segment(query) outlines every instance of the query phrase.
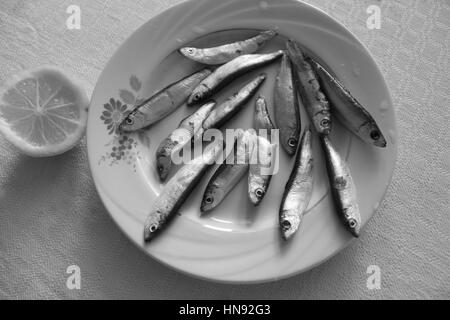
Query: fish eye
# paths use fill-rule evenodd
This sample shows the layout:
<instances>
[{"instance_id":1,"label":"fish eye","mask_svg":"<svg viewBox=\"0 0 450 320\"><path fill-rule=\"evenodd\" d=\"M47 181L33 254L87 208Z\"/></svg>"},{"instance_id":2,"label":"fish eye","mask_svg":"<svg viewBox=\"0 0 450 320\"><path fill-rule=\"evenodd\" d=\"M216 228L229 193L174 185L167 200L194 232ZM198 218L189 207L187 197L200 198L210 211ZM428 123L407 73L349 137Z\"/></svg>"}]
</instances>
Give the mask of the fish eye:
<instances>
[{"instance_id":1,"label":"fish eye","mask_svg":"<svg viewBox=\"0 0 450 320\"><path fill-rule=\"evenodd\" d=\"M258 188L259 189L256 189L255 193L258 198L261 198L263 196L264 192L262 189Z\"/></svg>"},{"instance_id":2,"label":"fish eye","mask_svg":"<svg viewBox=\"0 0 450 320\"><path fill-rule=\"evenodd\" d=\"M349 225L351 228L355 228L357 224L356 220L354 219L350 219L349 221Z\"/></svg>"},{"instance_id":3,"label":"fish eye","mask_svg":"<svg viewBox=\"0 0 450 320\"><path fill-rule=\"evenodd\" d=\"M197 94L194 94L193 99L196 101L200 100L201 96L199 93L195 93Z\"/></svg>"},{"instance_id":4,"label":"fish eye","mask_svg":"<svg viewBox=\"0 0 450 320\"><path fill-rule=\"evenodd\" d=\"M208 196L205 200L206 203L209 204L213 203L213 198L210 196Z\"/></svg>"},{"instance_id":5,"label":"fish eye","mask_svg":"<svg viewBox=\"0 0 450 320\"><path fill-rule=\"evenodd\" d=\"M188 48L187 51L189 53L193 53L194 52L193 48Z\"/></svg>"},{"instance_id":6,"label":"fish eye","mask_svg":"<svg viewBox=\"0 0 450 320\"><path fill-rule=\"evenodd\" d=\"M326 119L323 119L320 124L321 126L327 128L325 127L329 127L330 123L330 120Z\"/></svg>"},{"instance_id":7,"label":"fish eye","mask_svg":"<svg viewBox=\"0 0 450 320\"><path fill-rule=\"evenodd\" d=\"M150 227L150 231L153 232L155 232L157 228L157 226L155 225L151 225Z\"/></svg>"},{"instance_id":8,"label":"fish eye","mask_svg":"<svg viewBox=\"0 0 450 320\"><path fill-rule=\"evenodd\" d=\"M288 141L288 145L291 147L295 147L297 144L297 139L293 138L289 138Z\"/></svg>"},{"instance_id":9,"label":"fish eye","mask_svg":"<svg viewBox=\"0 0 450 320\"><path fill-rule=\"evenodd\" d=\"M133 125L134 123L134 119L133 119L129 117L125 120L125 123L129 125Z\"/></svg>"},{"instance_id":10,"label":"fish eye","mask_svg":"<svg viewBox=\"0 0 450 320\"><path fill-rule=\"evenodd\" d=\"M282 223L282 225L283 229L287 230L291 228L291 224L288 220L284 220Z\"/></svg>"},{"instance_id":11,"label":"fish eye","mask_svg":"<svg viewBox=\"0 0 450 320\"><path fill-rule=\"evenodd\" d=\"M379 140L381 136L379 131L375 130L370 133L370 137L374 140Z\"/></svg>"}]
</instances>

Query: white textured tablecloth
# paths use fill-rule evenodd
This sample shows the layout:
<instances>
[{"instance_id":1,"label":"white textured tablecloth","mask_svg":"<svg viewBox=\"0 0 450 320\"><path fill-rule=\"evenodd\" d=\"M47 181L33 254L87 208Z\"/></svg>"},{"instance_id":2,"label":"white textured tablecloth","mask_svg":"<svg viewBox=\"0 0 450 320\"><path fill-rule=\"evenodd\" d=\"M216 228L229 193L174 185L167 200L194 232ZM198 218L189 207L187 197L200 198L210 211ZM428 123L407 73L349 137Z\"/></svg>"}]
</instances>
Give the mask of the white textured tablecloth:
<instances>
[{"instance_id":1,"label":"white textured tablecloth","mask_svg":"<svg viewBox=\"0 0 450 320\"><path fill-rule=\"evenodd\" d=\"M155 299L240 298L253 299L352 298L450 298L450 133L450 80L449 55L450 4L448 0L361 1L357 0L309 0L311 4L318 6L346 25L370 49L385 76L392 94L397 114L399 131L399 153L397 167L386 197L374 218L367 225L361 238L331 260L304 274L274 283L242 286L209 283L180 274L152 260L133 245L112 221L98 197L89 171L85 142L70 152L56 158L34 159L21 155L0 136L0 298L150 298ZM0 82L20 70L46 64L59 65L74 73L84 84L90 95L103 67L118 46L137 28L153 16L180 1L36 0L1 0L0 5ZM81 290L69 290L66 286L66 267L77 264L81 270ZM67 30L66 25L68 5L79 5L81 9L81 30ZM381 290L369 290L366 286L368 265L378 265L381 270ZM366 25L368 6L374 4L381 8L381 30L369 30Z\"/></svg>"}]
</instances>

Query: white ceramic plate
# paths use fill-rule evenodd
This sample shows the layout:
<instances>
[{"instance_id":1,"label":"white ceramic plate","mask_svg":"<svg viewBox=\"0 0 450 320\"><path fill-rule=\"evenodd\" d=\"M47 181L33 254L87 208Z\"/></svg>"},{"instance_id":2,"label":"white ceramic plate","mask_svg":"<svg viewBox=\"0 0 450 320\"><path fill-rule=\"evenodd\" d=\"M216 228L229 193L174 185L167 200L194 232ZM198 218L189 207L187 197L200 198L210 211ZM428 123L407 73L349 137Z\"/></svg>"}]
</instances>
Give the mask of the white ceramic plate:
<instances>
[{"instance_id":1,"label":"white ceramic plate","mask_svg":"<svg viewBox=\"0 0 450 320\"><path fill-rule=\"evenodd\" d=\"M314 195L300 231L290 243L282 243L278 229L278 209L283 190L293 162L281 151L280 172L273 177L269 192L260 207L254 209L247 200L245 178L219 207L206 217L201 218L199 208L202 194L211 170L183 206L180 213L163 233L147 246L143 241L143 222L155 198L163 188L156 175L154 165L155 150L163 138L174 129L182 118L194 110L184 106L143 134L137 135L118 136L115 130L118 122L136 100L148 96L185 75L200 67L177 54L176 49L195 40L195 44L209 46L255 34L251 29L277 29L281 35L296 39L327 64L377 120L388 141L387 149L378 149L365 144L336 124L331 137L340 152L347 157L357 188L363 224L373 215L383 197L391 178L396 157L396 128L394 111L385 81L371 56L361 43L344 27L321 11L309 5L293 0L264 1L246 0L191 0L177 5L153 18L133 34L116 52L101 75L92 98L88 126L88 148L90 165L99 194L116 223L137 245L154 258L176 269L202 278L225 282L244 283L268 281L288 277L306 270L326 260L344 248L352 239L338 219L329 195L322 154L316 136L315 141L315 174ZM228 124L229 128L250 128L252 123L253 102ZM268 99L270 106L275 73L279 67L276 63L264 69L269 76L261 91ZM261 70L240 78L215 97L220 102ZM279 37L264 48L263 52L270 52L283 46ZM303 114L302 122L306 125L307 117ZM240 29L230 32L217 32L230 29Z\"/></svg>"}]
</instances>

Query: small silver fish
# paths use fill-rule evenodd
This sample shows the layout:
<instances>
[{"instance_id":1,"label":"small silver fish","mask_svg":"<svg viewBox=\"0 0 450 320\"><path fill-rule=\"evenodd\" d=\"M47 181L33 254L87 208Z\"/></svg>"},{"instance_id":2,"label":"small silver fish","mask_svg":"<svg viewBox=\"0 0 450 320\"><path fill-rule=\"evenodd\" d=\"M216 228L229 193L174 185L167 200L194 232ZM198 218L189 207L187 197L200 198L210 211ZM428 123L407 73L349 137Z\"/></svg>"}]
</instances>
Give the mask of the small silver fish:
<instances>
[{"instance_id":1,"label":"small silver fish","mask_svg":"<svg viewBox=\"0 0 450 320\"><path fill-rule=\"evenodd\" d=\"M188 76L172 84L161 90L145 101L141 104L135 107L124 119L118 128L123 132L132 132L144 128L153 124L166 117L174 111L184 103L195 87L211 73L211 70L207 69L203 69Z\"/></svg>"},{"instance_id":2,"label":"small silver fish","mask_svg":"<svg viewBox=\"0 0 450 320\"><path fill-rule=\"evenodd\" d=\"M190 47L184 47L179 50L181 54L190 59L208 65L217 65L226 63L242 55L254 53L258 50L268 41L277 35L277 31L269 30L268 31L264 31L253 37L245 40L219 46L210 48L203 48L205 49Z\"/></svg>"},{"instance_id":3,"label":"small silver fish","mask_svg":"<svg viewBox=\"0 0 450 320\"><path fill-rule=\"evenodd\" d=\"M279 223L282 238L287 241L297 232L303 219L304 214L312 196L313 186L313 165L312 142L312 132L308 129L303 135L296 156L294 165L285 189L280 207L279 216Z\"/></svg>"},{"instance_id":4,"label":"small silver fish","mask_svg":"<svg viewBox=\"0 0 450 320\"><path fill-rule=\"evenodd\" d=\"M267 130L267 134L270 142L271 133L271 130L276 128L275 127L272 121L268 110L267 105L266 99L262 96L261 95L256 99L255 104L254 123L254 127L258 132L262 129Z\"/></svg>"},{"instance_id":5,"label":"small silver fish","mask_svg":"<svg viewBox=\"0 0 450 320\"><path fill-rule=\"evenodd\" d=\"M165 139L161 143L156 152L156 159L158 174L161 181L165 181L170 171L172 163L172 156L175 152L179 152L202 127L203 122L213 109L215 105L215 101L209 101L195 112L182 120L177 128Z\"/></svg>"},{"instance_id":6,"label":"small silver fish","mask_svg":"<svg viewBox=\"0 0 450 320\"><path fill-rule=\"evenodd\" d=\"M291 63L288 56L285 54L282 59L279 72L276 78L274 91L275 121L277 126L280 131L280 139L283 149L290 155L294 155L298 145L301 129L301 123L299 103L297 93L294 87L293 73Z\"/></svg>"},{"instance_id":7,"label":"small silver fish","mask_svg":"<svg viewBox=\"0 0 450 320\"><path fill-rule=\"evenodd\" d=\"M219 128L222 126L238 112L244 108L247 103L253 96L257 91L266 78L266 74L262 73L243 87L240 90L214 109L203 123L203 129L205 130L215 128Z\"/></svg>"},{"instance_id":8,"label":"small silver fish","mask_svg":"<svg viewBox=\"0 0 450 320\"><path fill-rule=\"evenodd\" d=\"M356 189L348 167L345 161L336 150L327 136L321 136L322 147L324 148L326 163L331 190L336 209L341 219L344 223L346 227L354 237L358 237L360 233L361 223L361 218L356 193Z\"/></svg>"},{"instance_id":9,"label":"small silver fish","mask_svg":"<svg viewBox=\"0 0 450 320\"><path fill-rule=\"evenodd\" d=\"M311 64L320 78L322 87L327 95L331 103L331 108L333 113L341 122L346 127L357 136L366 142L382 148L386 147L387 143L379 127L376 122L370 114L338 79L334 77L322 66L317 62L309 58Z\"/></svg>"},{"instance_id":10,"label":"small silver fish","mask_svg":"<svg viewBox=\"0 0 450 320\"><path fill-rule=\"evenodd\" d=\"M279 51L267 54L254 54L242 55L219 67L211 74L202 81L193 91L188 100L188 105L194 105L209 98L214 93L236 78L254 69L272 62L283 55L283 51L279 49Z\"/></svg>"},{"instance_id":11,"label":"small silver fish","mask_svg":"<svg viewBox=\"0 0 450 320\"><path fill-rule=\"evenodd\" d=\"M205 173L208 167L214 163L214 159L222 152L223 145L213 142L214 146L204 153L183 166L176 173L167 183L160 194L153 203L152 208L145 222L144 231L144 241L148 242L152 240L166 225L175 215Z\"/></svg>"},{"instance_id":12,"label":"small silver fish","mask_svg":"<svg viewBox=\"0 0 450 320\"><path fill-rule=\"evenodd\" d=\"M210 211L217 207L226 197L231 191L235 187L248 171L249 165L248 163L249 155L248 133L241 130L237 134L237 139L235 149L235 154L230 156L227 162L221 164L209 181L204 193L200 209L202 213Z\"/></svg>"},{"instance_id":13,"label":"small silver fish","mask_svg":"<svg viewBox=\"0 0 450 320\"><path fill-rule=\"evenodd\" d=\"M292 40L288 40L287 45L287 49L290 59L293 64L296 75L296 81L298 84L299 92L307 112L317 132L320 134L328 135L331 131L332 127L332 123L330 111L330 106L326 96L322 91L316 75L310 64L306 59L304 54L298 43Z\"/></svg>"},{"instance_id":14,"label":"small silver fish","mask_svg":"<svg viewBox=\"0 0 450 320\"><path fill-rule=\"evenodd\" d=\"M254 133L252 141L253 144L250 162L248 180L248 195L250 200L253 205L258 206L263 199L268 189L272 176L270 172L266 174L264 171L269 171L271 167L273 154L275 148L268 140L255 134Z\"/></svg>"}]
</instances>

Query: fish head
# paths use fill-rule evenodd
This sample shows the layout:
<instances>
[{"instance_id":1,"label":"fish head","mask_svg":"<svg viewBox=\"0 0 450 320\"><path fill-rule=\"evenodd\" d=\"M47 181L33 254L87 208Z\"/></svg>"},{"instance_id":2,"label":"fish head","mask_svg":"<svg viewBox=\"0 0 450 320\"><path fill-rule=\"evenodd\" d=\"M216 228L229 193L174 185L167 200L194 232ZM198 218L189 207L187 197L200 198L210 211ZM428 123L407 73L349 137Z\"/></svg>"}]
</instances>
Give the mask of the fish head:
<instances>
[{"instance_id":1,"label":"fish head","mask_svg":"<svg viewBox=\"0 0 450 320\"><path fill-rule=\"evenodd\" d=\"M207 98L208 95L210 91L208 87L203 84L201 84L195 88L192 93L189 97L187 103L189 105L194 105L200 102L206 98Z\"/></svg>"},{"instance_id":2,"label":"fish head","mask_svg":"<svg viewBox=\"0 0 450 320\"><path fill-rule=\"evenodd\" d=\"M224 194L223 190L215 188L214 190L206 190L202 200L200 209L202 213L207 212L213 209L219 204L221 199L223 199L224 195Z\"/></svg>"},{"instance_id":3,"label":"fish head","mask_svg":"<svg viewBox=\"0 0 450 320\"><path fill-rule=\"evenodd\" d=\"M346 220L346 224L348 229L355 238L359 237L360 233L360 221L358 221L358 219L351 217L347 219Z\"/></svg>"},{"instance_id":4,"label":"fish head","mask_svg":"<svg viewBox=\"0 0 450 320\"><path fill-rule=\"evenodd\" d=\"M180 49L179 48L179 52L184 56L188 58L194 58L196 56L197 50L196 48L192 47L184 47Z\"/></svg>"},{"instance_id":5,"label":"fish head","mask_svg":"<svg viewBox=\"0 0 450 320\"><path fill-rule=\"evenodd\" d=\"M157 210L156 211L152 211L148 216L145 222L144 233L144 241L148 242L152 240L157 234L161 228L161 227L163 223L161 211Z\"/></svg>"},{"instance_id":6,"label":"fish head","mask_svg":"<svg viewBox=\"0 0 450 320\"><path fill-rule=\"evenodd\" d=\"M141 112L139 110L135 109L136 110L131 111L122 121L119 126L119 130L122 132L128 132L135 131L141 129L146 126L145 117L145 115Z\"/></svg>"},{"instance_id":7,"label":"fish head","mask_svg":"<svg viewBox=\"0 0 450 320\"><path fill-rule=\"evenodd\" d=\"M286 138L285 137L285 141L283 141L285 149L290 155L294 155L297 149L298 143L298 137L293 135Z\"/></svg>"},{"instance_id":8,"label":"fish head","mask_svg":"<svg viewBox=\"0 0 450 320\"><path fill-rule=\"evenodd\" d=\"M281 212L279 223L280 223L280 229L282 238L287 241L288 240L294 235L299 228L301 220L299 216L295 210L289 210Z\"/></svg>"},{"instance_id":9,"label":"fish head","mask_svg":"<svg viewBox=\"0 0 450 320\"><path fill-rule=\"evenodd\" d=\"M321 134L327 135L331 132L332 126L331 116L329 112L325 111L324 112L320 112L316 114L313 118L314 127L315 127L317 132Z\"/></svg>"},{"instance_id":10,"label":"fish head","mask_svg":"<svg viewBox=\"0 0 450 320\"><path fill-rule=\"evenodd\" d=\"M361 220L358 206L356 205L351 205L343 209L344 216L344 223L346 227L354 237L358 238L360 234L361 224Z\"/></svg>"},{"instance_id":11,"label":"fish head","mask_svg":"<svg viewBox=\"0 0 450 320\"><path fill-rule=\"evenodd\" d=\"M365 141L369 143L374 145L378 147L385 148L387 144L386 140L381 131L375 123L371 122L369 122L360 129L360 136L365 138L364 139Z\"/></svg>"},{"instance_id":12,"label":"fish head","mask_svg":"<svg viewBox=\"0 0 450 320\"><path fill-rule=\"evenodd\" d=\"M162 156L159 156L157 159L157 170L159 177L162 182L166 180L169 174L172 162L170 156L164 156L166 155Z\"/></svg>"},{"instance_id":13,"label":"fish head","mask_svg":"<svg viewBox=\"0 0 450 320\"><path fill-rule=\"evenodd\" d=\"M258 184L250 184L249 187L249 193L248 191L250 201L256 206L260 204L260 203L264 197L266 192L264 188Z\"/></svg>"}]
</instances>

